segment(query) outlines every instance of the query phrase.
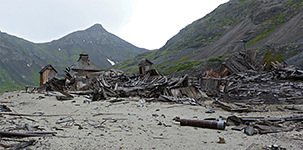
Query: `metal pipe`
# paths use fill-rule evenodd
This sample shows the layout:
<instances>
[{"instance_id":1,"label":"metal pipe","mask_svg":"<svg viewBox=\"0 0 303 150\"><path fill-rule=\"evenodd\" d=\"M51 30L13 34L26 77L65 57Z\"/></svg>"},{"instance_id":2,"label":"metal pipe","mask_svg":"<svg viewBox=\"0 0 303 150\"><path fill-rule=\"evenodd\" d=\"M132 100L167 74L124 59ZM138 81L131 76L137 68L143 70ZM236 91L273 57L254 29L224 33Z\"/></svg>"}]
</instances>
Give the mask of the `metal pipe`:
<instances>
[{"instance_id":1,"label":"metal pipe","mask_svg":"<svg viewBox=\"0 0 303 150\"><path fill-rule=\"evenodd\" d=\"M192 126L206 128L217 129L224 130L225 128L225 122L221 121L209 120L199 120L183 119L178 120L180 121L180 125L183 126Z\"/></svg>"}]
</instances>

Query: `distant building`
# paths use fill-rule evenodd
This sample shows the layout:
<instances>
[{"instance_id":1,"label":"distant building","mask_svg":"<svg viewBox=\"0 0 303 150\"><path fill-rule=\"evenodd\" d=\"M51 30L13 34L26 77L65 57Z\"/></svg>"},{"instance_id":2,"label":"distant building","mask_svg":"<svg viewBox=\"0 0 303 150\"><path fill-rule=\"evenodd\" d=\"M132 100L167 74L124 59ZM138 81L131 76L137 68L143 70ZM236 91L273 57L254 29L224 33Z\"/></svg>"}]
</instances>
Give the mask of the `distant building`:
<instances>
[{"instance_id":1,"label":"distant building","mask_svg":"<svg viewBox=\"0 0 303 150\"><path fill-rule=\"evenodd\" d=\"M57 76L57 72L55 68L51 65L50 64L46 66L39 72L40 74L40 86L44 84L53 78Z\"/></svg>"},{"instance_id":2,"label":"distant building","mask_svg":"<svg viewBox=\"0 0 303 150\"><path fill-rule=\"evenodd\" d=\"M100 69L94 64L89 60L88 54L84 53L80 54L80 56L78 60L75 64L70 67L69 66L69 70L73 72L72 74L76 76L77 77L84 77L89 74L92 73L101 71L101 69Z\"/></svg>"},{"instance_id":3,"label":"distant building","mask_svg":"<svg viewBox=\"0 0 303 150\"><path fill-rule=\"evenodd\" d=\"M90 82L90 79L86 77L88 76L88 75L93 73L103 71L100 69L94 64L89 60L88 54L84 53L81 53L79 58L77 62L71 66L67 68L66 69L66 84L69 84L74 86L72 87L76 90L86 90Z\"/></svg>"},{"instance_id":4,"label":"distant building","mask_svg":"<svg viewBox=\"0 0 303 150\"><path fill-rule=\"evenodd\" d=\"M138 65L139 69L139 74L140 76L144 76L147 72L151 70L152 68L153 63L147 59L143 59Z\"/></svg>"},{"instance_id":5,"label":"distant building","mask_svg":"<svg viewBox=\"0 0 303 150\"><path fill-rule=\"evenodd\" d=\"M147 59L143 59L138 65L139 69L139 74L140 76L144 76L148 73L153 76L155 75L159 75L158 71L155 69L153 69L153 63Z\"/></svg>"}]
</instances>

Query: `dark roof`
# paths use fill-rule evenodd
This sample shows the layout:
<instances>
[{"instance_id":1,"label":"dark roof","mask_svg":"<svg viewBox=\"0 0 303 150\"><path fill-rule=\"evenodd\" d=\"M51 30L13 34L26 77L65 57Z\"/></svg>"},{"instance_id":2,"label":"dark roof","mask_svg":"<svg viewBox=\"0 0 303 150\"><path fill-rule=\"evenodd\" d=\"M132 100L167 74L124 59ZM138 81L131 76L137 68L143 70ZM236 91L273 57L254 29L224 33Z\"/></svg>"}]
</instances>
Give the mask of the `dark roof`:
<instances>
[{"instance_id":1,"label":"dark roof","mask_svg":"<svg viewBox=\"0 0 303 150\"><path fill-rule=\"evenodd\" d=\"M80 55L80 56L78 60L75 64L70 67L73 70L86 70L94 71L98 71L102 70L100 69L89 60L88 54L84 53L83 53L81 54Z\"/></svg>"},{"instance_id":2,"label":"dark roof","mask_svg":"<svg viewBox=\"0 0 303 150\"><path fill-rule=\"evenodd\" d=\"M51 65L50 64L46 66L38 73L42 74L45 70L50 69L54 70L57 74L58 73L55 68Z\"/></svg>"},{"instance_id":3,"label":"dark roof","mask_svg":"<svg viewBox=\"0 0 303 150\"><path fill-rule=\"evenodd\" d=\"M144 59L137 65L141 65L147 62L147 63L152 64L153 64L150 60L146 59Z\"/></svg>"}]
</instances>

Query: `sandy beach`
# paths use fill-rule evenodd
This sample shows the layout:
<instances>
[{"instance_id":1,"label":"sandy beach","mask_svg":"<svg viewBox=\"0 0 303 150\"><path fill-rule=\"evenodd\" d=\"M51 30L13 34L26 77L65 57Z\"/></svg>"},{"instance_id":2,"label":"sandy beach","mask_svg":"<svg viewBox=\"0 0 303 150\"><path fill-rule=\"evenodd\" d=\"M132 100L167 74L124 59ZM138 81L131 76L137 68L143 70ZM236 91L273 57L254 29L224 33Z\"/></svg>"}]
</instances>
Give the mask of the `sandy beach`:
<instances>
[{"instance_id":1,"label":"sandy beach","mask_svg":"<svg viewBox=\"0 0 303 150\"><path fill-rule=\"evenodd\" d=\"M109 101L116 98L107 100L94 102L82 96L76 96L73 100L63 101L59 101L53 96L45 96L45 94L30 94L23 91L3 93L0 97L1 105L5 105L11 109L11 113L26 114L36 114L36 116L20 116L0 115L0 125L1 131L20 132L28 132L23 128L25 124L32 126L34 131L49 132L56 132L55 136L43 137L31 137L15 140L27 140L34 139L37 141L32 145L27 147L27 149L112 149L129 149L133 150L146 149L181 149L179 150L188 149L194 150L209 149L233 149L237 150L241 149L254 150L264 149L271 145L275 144L283 148L290 149L303 149L303 132L297 131L283 132L249 136L240 131L231 130L232 126L227 126L225 130L219 130L187 126L182 126L173 120L176 116L181 118L192 119L217 118L221 116L226 117L233 115L240 116L247 116L278 117L299 115L291 111L277 111L242 113L233 113L225 111L220 108L212 107L212 101L205 101L201 103L205 106L196 106L163 102L146 102L138 97L130 98L120 98L121 102L110 103ZM18 143L10 138L0 138L0 149L6 149L4 147ZM204 113L210 109L215 110L215 113ZM219 144L219 138L223 138L225 142Z\"/></svg>"}]
</instances>

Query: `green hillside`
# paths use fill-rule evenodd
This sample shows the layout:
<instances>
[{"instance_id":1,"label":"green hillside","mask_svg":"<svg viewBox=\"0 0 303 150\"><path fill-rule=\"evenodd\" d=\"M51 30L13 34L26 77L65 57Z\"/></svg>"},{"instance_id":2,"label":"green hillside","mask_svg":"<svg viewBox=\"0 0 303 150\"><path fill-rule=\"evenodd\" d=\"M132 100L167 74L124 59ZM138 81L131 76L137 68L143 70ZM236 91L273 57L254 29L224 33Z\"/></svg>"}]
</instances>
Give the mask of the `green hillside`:
<instances>
[{"instance_id":1,"label":"green hillside","mask_svg":"<svg viewBox=\"0 0 303 150\"><path fill-rule=\"evenodd\" d=\"M167 74L182 75L189 73L193 75L201 73L210 68L218 68L222 61L235 53L244 49L243 40L248 41L246 45L247 49L266 50L278 49L283 46L294 44L300 45L303 40L302 32L303 22L301 18L303 17L303 2L300 0L273 0L269 1L253 0L232 0L221 5L213 11L204 17L195 21L181 30L177 35L168 40L164 46L158 50L148 52L138 55L136 58L127 60L118 64L115 68L124 70L128 72L137 72L136 66L142 59L147 58L155 63L155 68L159 70L162 74ZM283 58L286 60L298 54L299 51L285 50L288 54L286 56L282 50ZM265 55L260 56L264 57Z\"/></svg>"},{"instance_id":2,"label":"green hillside","mask_svg":"<svg viewBox=\"0 0 303 150\"><path fill-rule=\"evenodd\" d=\"M110 62L106 59L116 62L131 58L140 53L147 51L147 50L136 47L133 45L106 31L101 25L97 24L85 30L74 32L60 39L47 43L33 43L17 37L4 33L0 32L0 92L8 91L22 88L26 85L38 86L39 82L39 72L42 68L44 66L51 64L56 68L60 76L63 76L65 68L73 64L78 60L79 56L82 52L89 54L90 60L96 64L100 68L106 68L111 66Z\"/></svg>"}]
</instances>

